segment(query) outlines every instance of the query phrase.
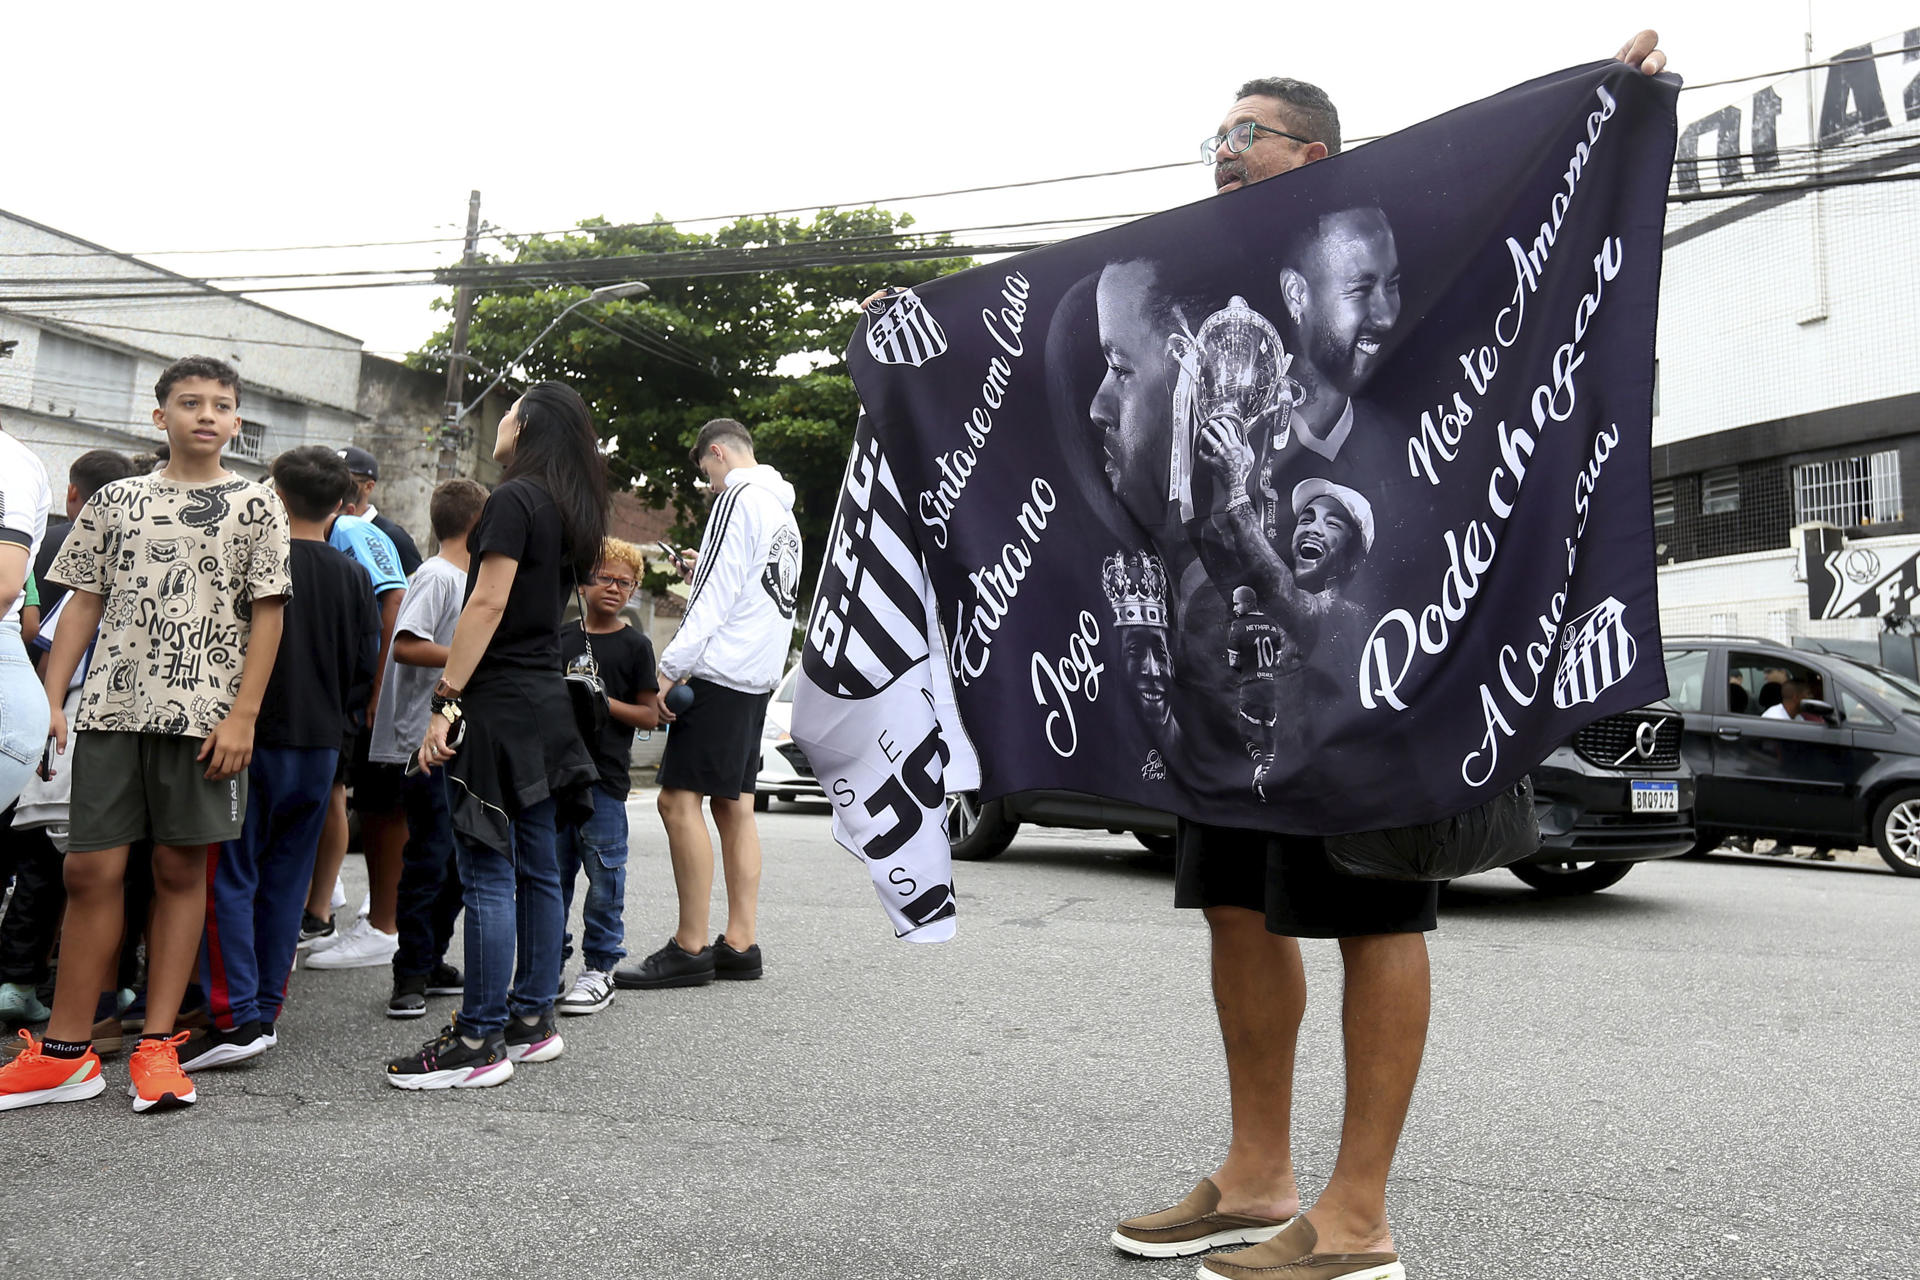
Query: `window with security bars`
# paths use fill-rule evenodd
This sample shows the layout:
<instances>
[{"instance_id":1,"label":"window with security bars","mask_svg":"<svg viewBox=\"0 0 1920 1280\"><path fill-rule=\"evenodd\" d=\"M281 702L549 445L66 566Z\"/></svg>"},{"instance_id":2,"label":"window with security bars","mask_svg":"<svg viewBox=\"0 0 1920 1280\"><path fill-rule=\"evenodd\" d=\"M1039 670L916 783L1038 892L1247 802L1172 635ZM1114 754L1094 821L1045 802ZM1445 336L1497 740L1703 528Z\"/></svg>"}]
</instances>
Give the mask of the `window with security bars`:
<instances>
[{"instance_id":1,"label":"window with security bars","mask_svg":"<svg viewBox=\"0 0 1920 1280\"><path fill-rule=\"evenodd\" d=\"M1655 527L1674 525L1675 521L1675 486L1672 480L1662 480L1654 483L1652 487L1652 498Z\"/></svg>"},{"instance_id":2,"label":"window with security bars","mask_svg":"<svg viewBox=\"0 0 1920 1280\"><path fill-rule=\"evenodd\" d=\"M1740 480L1738 468L1728 467L1708 472L1702 477L1701 494L1701 511L1703 515L1731 514L1738 511L1740 506Z\"/></svg>"},{"instance_id":3,"label":"window with security bars","mask_svg":"<svg viewBox=\"0 0 1920 1280\"><path fill-rule=\"evenodd\" d=\"M1794 490L1796 523L1825 522L1844 528L1898 522L1903 518L1898 451L1888 450L1866 455L1857 455L1804 464L1794 467Z\"/></svg>"},{"instance_id":4,"label":"window with security bars","mask_svg":"<svg viewBox=\"0 0 1920 1280\"><path fill-rule=\"evenodd\" d=\"M265 438L267 429L265 424L251 419L243 418L240 434L228 444L229 454L251 461L263 463L267 461Z\"/></svg>"},{"instance_id":5,"label":"window with security bars","mask_svg":"<svg viewBox=\"0 0 1920 1280\"><path fill-rule=\"evenodd\" d=\"M306 433L307 407L299 403L250 391L241 410L242 432L228 445L230 456L265 464L274 452L302 443Z\"/></svg>"}]
</instances>

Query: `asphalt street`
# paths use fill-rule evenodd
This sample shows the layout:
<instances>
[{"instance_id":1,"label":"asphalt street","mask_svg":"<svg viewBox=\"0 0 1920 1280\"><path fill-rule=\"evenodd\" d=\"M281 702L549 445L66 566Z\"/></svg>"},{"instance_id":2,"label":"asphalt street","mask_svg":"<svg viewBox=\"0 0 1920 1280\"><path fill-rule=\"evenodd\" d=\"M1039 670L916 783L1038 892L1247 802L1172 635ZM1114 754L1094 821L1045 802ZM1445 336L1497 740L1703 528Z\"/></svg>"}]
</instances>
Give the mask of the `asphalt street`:
<instances>
[{"instance_id":1,"label":"asphalt street","mask_svg":"<svg viewBox=\"0 0 1920 1280\"><path fill-rule=\"evenodd\" d=\"M763 817L765 981L662 993L625 993L602 1015L562 1022L568 1052L496 1089L409 1095L384 1084L380 1064L434 1029L383 1018L387 970L296 973L279 1048L247 1065L199 1076L202 1101L190 1111L137 1117L126 1107L122 1059L101 1099L0 1115L8 1211L0 1221L0 1271L23 1275L715 1277L1191 1277L1195 1263L1123 1260L1105 1242L1115 1218L1173 1202L1215 1163L1227 1140L1222 1058L1206 988L1203 923L1170 907L1170 867L1121 836L1031 833L995 862L960 866L961 930L955 943L925 948L895 942L860 866L830 841L825 810L781 808ZM1442 902L1431 1047L1391 1189L1394 1225L1410 1276L1453 1280L1916 1276L1911 1229L1920 1216L1920 1108L1915 1078L1920 883L1869 867L1719 857L1643 866L1597 897L1551 902L1501 872L1457 885ZM1299 1061L1295 1154L1309 1194L1334 1164L1341 1079L1337 951L1309 943L1310 1008ZM627 915L631 949L648 951L671 928L671 870L651 811L636 805Z\"/></svg>"}]
</instances>

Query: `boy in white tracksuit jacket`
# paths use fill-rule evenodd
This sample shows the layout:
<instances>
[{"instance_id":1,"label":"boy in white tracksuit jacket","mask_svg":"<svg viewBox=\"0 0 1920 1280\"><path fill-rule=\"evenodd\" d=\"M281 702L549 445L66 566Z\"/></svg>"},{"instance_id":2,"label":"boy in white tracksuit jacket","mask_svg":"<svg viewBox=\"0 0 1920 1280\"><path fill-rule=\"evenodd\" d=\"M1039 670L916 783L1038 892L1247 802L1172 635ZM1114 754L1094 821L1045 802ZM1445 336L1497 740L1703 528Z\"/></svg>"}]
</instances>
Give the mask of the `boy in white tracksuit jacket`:
<instances>
[{"instance_id":1,"label":"boy in white tracksuit jacket","mask_svg":"<svg viewBox=\"0 0 1920 1280\"><path fill-rule=\"evenodd\" d=\"M717 493L702 538L685 620L657 661L665 718L671 725L660 770L658 807L667 832L680 905L675 935L642 963L615 971L616 986L641 989L703 985L716 979L757 979L763 970L756 929L760 849L752 799L768 699L781 678L792 643L802 546L792 511L795 491L772 467L756 464L748 429L731 419L717 419L702 428L692 458ZM714 859L700 802L708 800L721 842L729 910L725 931L707 943ZM693 689L694 701L676 715L664 709L664 697L680 682Z\"/></svg>"},{"instance_id":2,"label":"boy in white tracksuit jacket","mask_svg":"<svg viewBox=\"0 0 1920 1280\"><path fill-rule=\"evenodd\" d=\"M792 509L796 491L773 467L749 462L726 472L702 536L687 609L681 628L658 659L659 676L671 682L700 678L745 693L770 693L779 682L792 644L801 544Z\"/></svg>"}]
</instances>

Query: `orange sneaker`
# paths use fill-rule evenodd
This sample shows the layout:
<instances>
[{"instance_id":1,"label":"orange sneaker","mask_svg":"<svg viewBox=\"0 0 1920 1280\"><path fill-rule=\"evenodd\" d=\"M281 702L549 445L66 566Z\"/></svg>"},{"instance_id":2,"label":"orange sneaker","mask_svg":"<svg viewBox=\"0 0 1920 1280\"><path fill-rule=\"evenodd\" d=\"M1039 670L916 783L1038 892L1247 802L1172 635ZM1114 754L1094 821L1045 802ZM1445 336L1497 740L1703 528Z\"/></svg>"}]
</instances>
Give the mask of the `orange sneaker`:
<instances>
[{"instance_id":1,"label":"orange sneaker","mask_svg":"<svg viewBox=\"0 0 1920 1280\"><path fill-rule=\"evenodd\" d=\"M0 1068L0 1111L47 1103L84 1100L99 1095L106 1087L99 1058L92 1048L78 1059L49 1057L43 1053L39 1041L23 1028L18 1034L27 1042L14 1057Z\"/></svg>"},{"instance_id":2,"label":"orange sneaker","mask_svg":"<svg viewBox=\"0 0 1920 1280\"><path fill-rule=\"evenodd\" d=\"M194 1103L196 1096L192 1081L180 1068L177 1048L188 1040L189 1032L182 1030L167 1038L140 1039L130 1062L131 1081L129 1088L133 1110L138 1113L165 1106L184 1106Z\"/></svg>"}]
</instances>

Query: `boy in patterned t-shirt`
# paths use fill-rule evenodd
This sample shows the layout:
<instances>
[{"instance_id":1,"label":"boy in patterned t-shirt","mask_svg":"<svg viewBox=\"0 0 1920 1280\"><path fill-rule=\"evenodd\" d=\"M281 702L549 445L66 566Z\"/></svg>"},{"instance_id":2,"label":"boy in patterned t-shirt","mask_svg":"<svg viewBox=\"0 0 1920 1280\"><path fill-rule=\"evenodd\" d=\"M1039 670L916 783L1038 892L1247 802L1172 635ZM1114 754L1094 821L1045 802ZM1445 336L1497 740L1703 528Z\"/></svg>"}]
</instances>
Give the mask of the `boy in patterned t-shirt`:
<instances>
[{"instance_id":1,"label":"boy in patterned t-shirt","mask_svg":"<svg viewBox=\"0 0 1920 1280\"><path fill-rule=\"evenodd\" d=\"M81 695L71 759L57 764L74 770L66 879L68 898L53 1013L45 1034L0 1071L0 1110L96 1096L105 1086L89 1037L97 1001L121 941L125 868L131 844L149 837L154 843L146 1022L130 1067L134 1111L194 1102L193 1084L179 1068L174 1022L198 952L205 912L207 847L241 836L255 724L280 642L284 599L291 594L288 519L271 489L223 469L220 451L240 431L238 374L219 360L192 356L169 365L156 384L155 424L166 431L171 456L163 471L114 481L84 506L49 576L74 590L42 675L50 696L52 731L60 756L66 757L68 732L60 702L95 627L99 637Z\"/></svg>"}]
</instances>

